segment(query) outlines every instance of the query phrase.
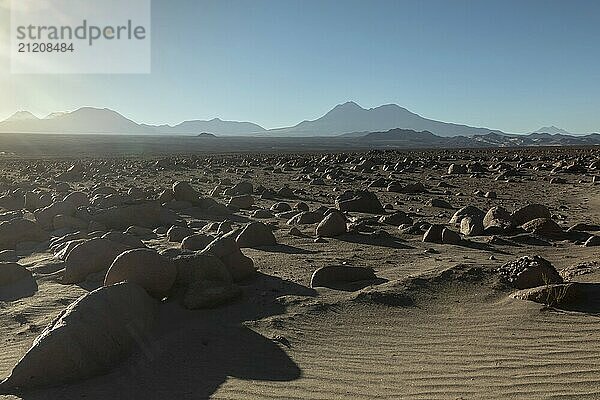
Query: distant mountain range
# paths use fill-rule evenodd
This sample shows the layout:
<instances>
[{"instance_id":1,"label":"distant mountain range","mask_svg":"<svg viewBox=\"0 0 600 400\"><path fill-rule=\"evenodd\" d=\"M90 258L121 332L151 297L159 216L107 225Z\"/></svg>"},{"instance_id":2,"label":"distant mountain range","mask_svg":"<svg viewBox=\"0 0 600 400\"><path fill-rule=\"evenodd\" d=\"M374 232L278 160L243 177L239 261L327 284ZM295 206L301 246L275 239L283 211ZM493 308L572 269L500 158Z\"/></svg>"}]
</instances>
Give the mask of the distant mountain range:
<instances>
[{"instance_id":1,"label":"distant mountain range","mask_svg":"<svg viewBox=\"0 0 600 400\"><path fill-rule=\"evenodd\" d=\"M72 133L85 134L89 133L102 134L146 134L150 135L165 134L179 135L177 134L194 135L202 133L209 133L217 135L243 135L249 133L265 132L265 129L255 124L247 122L223 121L217 118L207 121L196 120L184 122L175 126L163 125L157 126L137 123L112 110L88 107L84 107L72 112L53 113L41 119L26 111L20 111L14 114L6 120L0 123L0 132L7 133Z\"/></svg>"},{"instance_id":2,"label":"distant mountain range","mask_svg":"<svg viewBox=\"0 0 600 400\"><path fill-rule=\"evenodd\" d=\"M196 136L203 133L219 136L325 137L363 137L368 133L394 132L396 136L400 134L412 136L415 140L413 132L419 135L419 140L425 140L423 133L443 138L466 137L491 139L510 135L498 130L437 121L425 118L395 104L390 104L368 109L363 108L354 102L348 102L338 105L321 117L315 120L302 122L294 126L268 130L257 124L250 122L227 121L216 118L209 120L195 120L185 121L177 125L151 125L137 123L112 110L89 107L84 107L71 112L55 112L43 118L39 118L28 111L19 111L0 123L0 133L54 133L87 134L183 135ZM568 132L553 126L542 128L532 134L536 135L544 134L570 136ZM531 141L541 140L542 136L534 136ZM542 140L549 140L545 135ZM561 137L560 141L567 140Z\"/></svg>"},{"instance_id":3,"label":"distant mountain range","mask_svg":"<svg viewBox=\"0 0 600 400\"><path fill-rule=\"evenodd\" d=\"M380 148L384 147L399 148L463 148L541 146L590 145L600 145L600 134L594 134L578 136L560 135L554 135L543 133L534 133L527 135L516 135L500 134L492 132L482 135L445 137L438 136L428 131L417 132L412 130L398 129L393 129L385 132L374 132L340 136L347 138L352 142L369 147Z\"/></svg>"},{"instance_id":4,"label":"distant mountain range","mask_svg":"<svg viewBox=\"0 0 600 400\"><path fill-rule=\"evenodd\" d=\"M478 128L462 125L437 121L424 118L397 105L393 104L384 105L366 110L354 102L348 102L338 105L322 117L313 121L304 121L292 127L275 129L270 132L279 136L335 136L348 133L368 131L385 131L390 129L399 128L420 131L426 130L441 136L448 137L460 135L470 136L478 134L484 134L492 132L501 133L501 131L484 128Z\"/></svg>"}]
</instances>

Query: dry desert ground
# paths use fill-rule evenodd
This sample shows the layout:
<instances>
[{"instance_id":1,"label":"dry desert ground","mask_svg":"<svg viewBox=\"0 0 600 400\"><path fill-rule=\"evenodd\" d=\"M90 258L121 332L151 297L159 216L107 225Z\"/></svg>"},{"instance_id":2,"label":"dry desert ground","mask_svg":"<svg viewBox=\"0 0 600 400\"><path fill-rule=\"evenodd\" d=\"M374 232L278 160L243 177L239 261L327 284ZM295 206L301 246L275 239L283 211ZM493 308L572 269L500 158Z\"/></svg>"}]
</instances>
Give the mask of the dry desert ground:
<instances>
[{"instance_id":1,"label":"dry desert ground","mask_svg":"<svg viewBox=\"0 0 600 400\"><path fill-rule=\"evenodd\" d=\"M64 157L7 153L0 157L0 378L0 397L8 399L377 399L600 399L600 151L599 147L454 150L261 152L173 154L104 154Z\"/></svg>"}]
</instances>

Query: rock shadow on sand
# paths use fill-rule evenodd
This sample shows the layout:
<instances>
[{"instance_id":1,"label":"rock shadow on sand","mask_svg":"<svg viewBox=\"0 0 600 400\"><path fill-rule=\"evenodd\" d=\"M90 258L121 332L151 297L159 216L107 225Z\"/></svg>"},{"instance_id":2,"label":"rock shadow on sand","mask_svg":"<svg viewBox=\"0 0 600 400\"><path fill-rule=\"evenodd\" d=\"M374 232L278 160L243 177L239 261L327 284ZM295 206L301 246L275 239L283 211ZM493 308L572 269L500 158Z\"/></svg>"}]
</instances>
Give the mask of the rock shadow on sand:
<instances>
[{"instance_id":1,"label":"rock shadow on sand","mask_svg":"<svg viewBox=\"0 0 600 400\"><path fill-rule=\"evenodd\" d=\"M294 246L282 244L277 244L278 245L252 247L253 249L260 250L267 252L279 253L292 254L317 254L321 251L315 251L302 248Z\"/></svg>"},{"instance_id":2,"label":"rock shadow on sand","mask_svg":"<svg viewBox=\"0 0 600 400\"><path fill-rule=\"evenodd\" d=\"M395 249L405 249L403 250L413 249L413 247L406 244L399 238L397 238L391 235L384 235L357 233L348 233L335 238L341 241L356 244L362 244L366 245L383 247Z\"/></svg>"},{"instance_id":3,"label":"rock shadow on sand","mask_svg":"<svg viewBox=\"0 0 600 400\"><path fill-rule=\"evenodd\" d=\"M84 392L86 399L126 398L131 399L208 399L230 377L246 380L281 381L290 381L300 378L302 374L300 367L291 359L281 347L272 340L244 326L243 322L280 314L285 311L285 307L276 301L277 297L288 295L315 296L317 291L295 283L259 273L256 278L243 286L244 299L234 304L210 310L191 311L184 309L175 302L166 303L160 307L157 328L152 340L140 344L140 350L126 361L108 374L68 385L18 393L21 398L29 400L80 398Z\"/></svg>"}]
</instances>

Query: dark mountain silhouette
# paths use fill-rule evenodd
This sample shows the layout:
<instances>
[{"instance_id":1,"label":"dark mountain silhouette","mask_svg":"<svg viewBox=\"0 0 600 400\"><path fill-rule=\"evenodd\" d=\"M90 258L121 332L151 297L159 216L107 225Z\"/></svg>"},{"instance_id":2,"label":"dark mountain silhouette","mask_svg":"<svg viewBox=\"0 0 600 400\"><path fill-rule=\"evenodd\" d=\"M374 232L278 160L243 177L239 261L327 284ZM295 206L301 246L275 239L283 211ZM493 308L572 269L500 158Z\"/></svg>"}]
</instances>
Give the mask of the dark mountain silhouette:
<instances>
[{"instance_id":1,"label":"dark mountain silhouette","mask_svg":"<svg viewBox=\"0 0 600 400\"><path fill-rule=\"evenodd\" d=\"M363 145L370 145L374 147L419 148L441 148L445 147L452 148L503 147L542 146L581 145L600 145L600 134L593 134L582 136L556 135L544 134L514 135L500 134L492 132L484 135L465 136L443 137L434 134L428 131L417 131L402 129L394 129L383 132L373 132L354 135L341 135L336 139L343 139Z\"/></svg>"},{"instance_id":2,"label":"dark mountain silhouette","mask_svg":"<svg viewBox=\"0 0 600 400\"><path fill-rule=\"evenodd\" d=\"M503 133L499 131L485 128L476 128L458 124L441 122L424 118L397 105L393 104L384 105L366 110L354 102L348 102L338 105L322 117L313 121L304 121L292 127L287 128L273 129L269 131L272 135L285 136L291 135L298 136L334 136L347 133L370 131L385 131L390 129L399 128L417 131L429 131L439 136L455 136L462 135L469 136L492 132Z\"/></svg>"}]
</instances>

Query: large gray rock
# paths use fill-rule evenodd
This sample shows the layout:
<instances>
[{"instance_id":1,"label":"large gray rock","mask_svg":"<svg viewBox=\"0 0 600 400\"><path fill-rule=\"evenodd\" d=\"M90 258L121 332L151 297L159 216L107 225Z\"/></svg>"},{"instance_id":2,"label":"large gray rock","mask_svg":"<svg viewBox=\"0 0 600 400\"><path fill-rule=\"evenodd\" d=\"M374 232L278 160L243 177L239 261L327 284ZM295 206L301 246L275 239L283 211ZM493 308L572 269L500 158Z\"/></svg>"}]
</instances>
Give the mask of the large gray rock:
<instances>
[{"instance_id":1,"label":"large gray rock","mask_svg":"<svg viewBox=\"0 0 600 400\"><path fill-rule=\"evenodd\" d=\"M52 225L53 229L57 230L66 229L79 230L79 231L87 229L90 223L86 221L72 216L59 214L54 217Z\"/></svg>"},{"instance_id":2,"label":"large gray rock","mask_svg":"<svg viewBox=\"0 0 600 400\"><path fill-rule=\"evenodd\" d=\"M562 229L554 220L547 218L538 218L531 220L522 225L522 227L525 231L543 236L554 236L558 235L562 233Z\"/></svg>"},{"instance_id":3,"label":"large gray rock","mask_svg":"<svg viewBox=\"0 0 600 400\"><path fill-rule=\"evenodd\" d=\"M251 222L245 226L236 238L237 245L241 248L249 248L261 246L271 246L277 243L271 228L267 225L260 222Z\"/></svg>"},{"instance_id":4,"label":"large gray rock","mask_svg":"<svg viewBox=\"0 0 600 400\"><path fill-rule=\"evenodd\" d=\"M347 233L346 219L344 215L339 212L334 211L325 216L321 222L317 225L315 232L317 237L335 237Z\"/></svg>"},{"instance_id":5,"label":"large gray rock","mask_svg":"<svg viewBox=\"0 0 600 400\"><path fill-rule=\"evenodd\" d=\"M4 251L0 251L0 262L14 262L18 260L18 258L17 254L15 250L2 250Z\"/></svg>"},{"instance_id":6,"label":"large gray rock","mask_svg":"<svg viewBox=\"0 0 600 400\"><path fill-rule=\"evenodd\" d=\"M432 224L427 230L424 234L422 241L426 242L442 244L459 244L461 240L460 234L447 228L442 225L436 224Z\"/></svg>"},{"instance_id":7,"label":"large gray rock","mask_svg":"<svg viewBox=\"0 0 600 400\"><path fill-rule=\"evenodd\" d=\"M253 187L252 183L246 181L235 184L233 187L227 189L224 191L224 195L232 196L239 195L243 195L252 194L253 192Z\"/></svg>"},{"instance_id":8,"label":"large gray rock","mask_svg":"<svg viewBox=\"0 0 600 400\"><path fill-rule=\"evenodd\" d=\"M63 200L64 202L72 204L75 208L82 206L88 206L90 203L89 197L85 193L81 192L77 191L79 192L73 192L67 195Z\"/></svg>"},{"instance_id":9,"label":"large gray rock","mask_svg":"<svg viewBox=\"0 0 600 400\"><path fill-rule=\"evenodd\" d=\"M464 174L468 173L467 166L468 165L460 164L456 164L452 163L448 168L448 174Z\"/></svg>"},{"instance_id":10,"label":"large gray rock","mask_svg":"<svg viewBox=\"0 0 600 400\"><path fill-rule=\"evenodd\" d=\"M174 258L173 261L177 271L176 285L179 287L187 287L193 283L206 280L228 283L234 282L232 276L225 264L216 255L195 253L191 254L180 255Z\"/></svg>"},{"instance_id":11,"label":"large gray rock","mask_svg":"<svg viewBox=\"0 0 600 400\"><path fill-rule=\"evenodd\" d=\"M201 201L199 193L187 182L177 182L173 185L172 189L174 197L177 201L186 201L195 204L199 203Z\"/></svg>"},{"instance_id":12,"label":"large gray rock","mask_svg":"<svg viewBox=\"0 0 600 400\"><path fill-rule=\"evenodd\" d=\"M520 226L532 220L539 218L551 218L551 214L549 210L546 206L539 204L530 204L515 210L512 214L512 219L515 225L516 226Z\"/></svg>"},{"instance_id":13,"label":"large gray rock","mask_svg":"<svg viewBox=\"0 0 600 400\"><path fill-rule=\"evenodd\" d=\"M58 215L72 216L75 214L77 207L73 203L62 201L58 201L47 207L40 209L36 210L34 213L35 218L39 225L44 229L49 230L53 229L53 224L54 218Z\"/></svg>"},{"instance_id":14,"label":"large gray rock","mask_svg":"<svg viewBox=\"0 0 600 400\"><path fill-rule=\"evenodd\" d=\"M412 218L403 211L397 211L391 214L380 216L379 222L384 224L398 226L405 224L413 224Z\"/></svg>"},{"instance_id":15,"label":"large gray rock","mask_svg":"<svg viewBox=\"0 0 600 400\"><path fill-rule=\"evenodd\" d=\"M451 219L450 219L449 223L456 224L460 224L462 219L468 216L473 218L477 218L483 220L485 213L477 207L473 206L466 206L455 212L455 213Z\"/></svg>"},{"instance_id":16,"label":"large gray rock","mask_svg":"<svg viewBox=\"0 0 600 400\"><path fill-rule=\"evenodd\" d=\"M10 210L19 210L24 208L25 203L25 199L23 194L17 193L10 193L0 197L0 209L5 208L3 209Z\"/></svg>"},{"instance_id":17,"label":"large gray rock","mask_svg":"<svg viewBox=\"0 0 600 400\"><path fill-rule=\"evenodd\" d=\"M107 239L99 238L94 238L75 245L68 253L65 260L65 271L63 277L63 282L68 284L82 282L88 276L93 273L107 270L118 255L131 248L121 243L113 242Z\"/></svg>"},{"instance_id":18,"label":"large gray rock","mask_svg":"<svg viewBox=\"0 0 600 400\"><path fill-rule=\"evenodd\" d=\"M442 242L442 236L443 230L446 228L442 225L436 224L432 224L427 230L424 234L422 240L424 242L436 243L441 244Z\"/></svg>"},{"instance_id":19,"label":"large gray rock","mask_svg":"<svg viewBox=\"0 0 600 400\"><path fill-rule=\"evenodd\" d=\"M359 190L355 191L347 191L340 195L335 201L336 206L340 211L369 213L376 214L384 212L383 206L375 194L366 190Z\"/></svg>"},{"instance_id":20,"label":"large gray rock","mask_svg":"<svg viewBox=\"0 0 600 400\"><path fill-rule=\"evenodd\" d=\"M600 246L600 236L597 236L593 235L589 237L584 244L585 247L591 247Z\"/></svg>"},{"instance_id":21,"label":"large gray rock","mask_svg":"<svg viewBox=\"0 0 600 400\"><path fill-rule=\"evenodd\" d=\"M241 195L237 196L234 196L230 198L228 205L231 206L241 209L250 209L254 204L254 199L252 195Z\"/></svg>"},{"instance_id":22,"label":"large gray rock","mask_svg":"<svg viewBox=\"0 0 600 400\"><path fill-rule=\"evenodd\" d=\"M20 218L0 223L0 250L14 249L17 244L23 242L41 242L46 240L50 237L39 225L32 221Z\"/></svg>"},{"instance_id":23,"label":"large gray rock","mask_svg":"<svg viewBox=\"0 0 600 400\"><path fill-rule=\"evenodd\" d=\"M142 287L152 296L160 299L168 295L170 290L175 282L177 275L177 270L172 260L162 256L155 251L150 249L134 249L122 253L114 260L107 273L103 284L107 286L126 281L135 283Z\"/></svg>"},{"instance_id":24,"label":"large gray rock","mask_svg":"<svg viewBox=\"0 0 600 400\"><path fill-rule=\"evenodd\" d=\"M483 225L483 220L479 217L467 216L463 217L460 223L460 233L466 236L475 236L482 235L484 230Z\"/></svg>"},{"instance_id":25,"label":"large gray rock","mask_svg":"<svg viewBox=\"0 0 600 400\"><path fill-rule=\"evenodd\" d=\"M323 216L323 215L317 212L311 211L305 211L299 213L291 212L295 214L287 221L287 225L294 225L299 224L301 225L306 224L312 224L320 222Z\"/></svg>"},{"instance_id":26,"label":"large gray rock","mask_svg":"<svg viewBox=\"0 0 600 400\"><path fill-rule=\"evenodd\" d=\"M32 275L31 272L21 265L17 263L9 262L0 262L0 287L12 285L13 284L26 279L32 279Z\"/></svg>"},{"instance_id":27,"label":"large gray rock","mask_svg":"<svg viewBox=\"0 0 600 400\"><path fill-rule=\"evenodd\" d=\"M530 257L526 256L505 264L498 269L498 271L503 279L509 283L514 287L518 289L526 289L554 283L563 283L563 279L552 264L547 260L538 256Z\"/></svg>"},{"instance_id":28,"label":"large gray rock","mask_svg":"<svg viewBox=\"0 0 600 400\"><path fill-rule=\"evenodd\" d=\"M251 258L245 256L241 251L237 243L233 238L236 232L235 231L214 240L200 253L203 254L212 254L219 258L225 265L233 278L234 282L242 281L251 277L256 273L254 263Z\"/></svg>"},{"instance_id":29,"label":"large gray rock","mask_svg":"<svg viewBox=\"0 0 600 400\"><path fill-rule=\"evenodd\" d=\"M214 237L204 234L195 234L186 237L182 240L181 244L181 248L187 250L195 251L199 251L203 249L214 240Z\"/></svg>"},{"instance_id":30,"label":"large gray rock","mask_svg":"<svg viewBox=\"0 0 600 400\"><path fill-rule=\"evenodd\" d=\"M12 211L4 212L0 213L0 222L11 221L9 220L23 218L23 212L19 210L20 211Z\"/></svg>"},{"instance_id":31,"label":"large gray rock","mask_svg":"<svg viewBox=\"0 0 600 400\"><path fill-rule=\"evenodd\" d=\"M483 224L485 232L490 234L505 233L513 229L514 226L511 215L503 207L499 206L494 207L490 208L483 218Z\"/></svg>"},{"instance_id":32,"label":"large gray rock","mask_svg":"<svg viewBox=\"0 0 600 400\"><path fill-rule=\"evenodd\" d=\"M160 203L153 201L112 207L98 211L90 216L91 220L100 223L109 229L115 229L124 230L131 226L139 226L149 228L155 228L163 223Z\"/></svg>"},{"instance_id":33,"label":"large gray rock","mask_svg":"<svg viewBox=\"0 0 600 400\"><path fill-rule=\"evenodd\" d=\"M59 385L88 378L108 372L129 356L139 342L143 342L152 327L155 319L156 303L141 287L131 283L126 283L98 289L85 295L70 305L53 321L48 325L13 369L10 376L0 384L0 391L5 392L9 389L26 389L34 387Z\"/></svg>"},{"instance_id":34,"label":"large gray rock","mask_svg":"<svg viewBox=\"0 0 600 400\"><path fill-rule=\"evenodd\" d=\"M102 236L103 239L107 239L113 242L122 244L132 249L135 248L144 248L146 247L140 239L134 235L121 232L117 231L110 231Z\"/></svg>"},{"instance_id":35,"label":"large gray rock","mask_svg":"<svg viewBox=\"0 0 600 400\"><path fill-rule=\"evenodd\" d=\"M194 234L193 229L187 227L181 226L172 226L167 232L167 238L169 242L182 242L184 238Z\"/></svg>"}]
</instances>

